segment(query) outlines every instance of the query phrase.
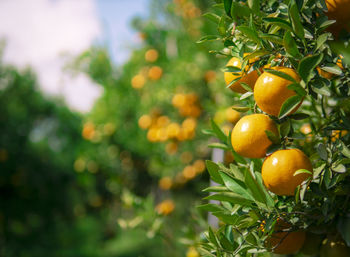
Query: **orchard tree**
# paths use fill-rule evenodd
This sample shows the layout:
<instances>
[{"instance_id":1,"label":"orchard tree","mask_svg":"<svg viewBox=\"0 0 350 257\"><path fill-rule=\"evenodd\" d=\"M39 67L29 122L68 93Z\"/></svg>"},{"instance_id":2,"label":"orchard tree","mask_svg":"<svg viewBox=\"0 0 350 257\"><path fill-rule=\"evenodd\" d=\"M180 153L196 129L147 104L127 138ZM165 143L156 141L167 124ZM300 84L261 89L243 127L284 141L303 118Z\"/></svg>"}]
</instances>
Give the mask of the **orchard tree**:
<instances>
[{"instance_id":1,"label":"orchard tree","mask_svg":"<svg viewBox=\"0 0 350 257\"><path fill-rule=\"evenodd\" d=\"M259 0L239 1L226 0L217 2L204 16L217 25L218 35L205 35L198 42L220 41L224 48L210 51L218 57L226 59L227 65L223 70L226 86L239 96L239 101L233 101L234 108L244 114L227 137L213 121L211 132L222 142L215 145L220 148L232 151L235 160L229 166L207 160L206 165L212 180L217 184L206 189L210 194L206 199L220 201L199 206L200 209L208 211L219 219L219 228L210 228L200 242L200 248L203 256L271 256L275 254L330 257L350 256L350 171L350 96L349 41L350 1L296 0L275 1L271 0Z\"/></svg>"}]
</instances>

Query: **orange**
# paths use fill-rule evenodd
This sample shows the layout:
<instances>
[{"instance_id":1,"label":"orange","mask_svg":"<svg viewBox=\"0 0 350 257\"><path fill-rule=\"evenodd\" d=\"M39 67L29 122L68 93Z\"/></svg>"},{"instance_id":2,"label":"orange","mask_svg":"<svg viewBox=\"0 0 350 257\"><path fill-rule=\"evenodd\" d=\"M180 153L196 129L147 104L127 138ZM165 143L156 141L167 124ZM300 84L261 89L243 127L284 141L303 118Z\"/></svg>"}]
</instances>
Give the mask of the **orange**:
<instances>
[{"instance_id":1,"label":"orange","mask_svg":"<svg viewBox=\"0 0 350 257\"><path fill-rule=\"evenodd\" d=\"M139 118L138 123L139 127L143 129L146 129L150 127L152 123L152 118L148 115L143 115Z\"/></svg>"},{"instance_id":2,"label":"orange","mask_svg":"<svg viewBox=\"0 0 350 257\"><path fill-rule=\"evenodd\" d=\"M186 257L200 257L199 253L198 252L194 247L190 247L187 252L186 255Z\"/></svg>"},{"instance_id":3,"label":"orange","mask_svg":"<svg viewBox=\"0 0 350 257\"><path fill-rule=\"evenodd\" d=\"M332 130L332 133L331 138L332 142L333 142L337 141L335 140L341 137L346 135L347 134L347 130Z\"/></svg>"},{"instance_id":4,"label":"orange","mask_svg":"<svg viewBox=\"0 0 350 257\"><path fill-rule=\"evenodd\" d=\"M310 174L304 173L299 174L295 176L294 175L295 172L300 169L305 169L311 172L313 171L312 165L309 159L301 150L297 149L288 149L286 150L279 150L267 157L263 163L262 168L262 176L264 183L268 190L278 195L294 195L295 189L305 180L311 176Z\"/></svg>"},{"instance_id":5,"label":"orange","mask_svg":"<svg viewBox=\"0 0 350 257\"><path fill-rule=\"evenodd\" d=\"M163 73L163 71L161 67L157 66L153 66L152 69L151 67L148 73L148 77L152 80L159 80L161 77Z\"/></svg>"},{"instance_id":6,"label":"orange","mask_svg":"<svg viewBox=\"0 0 350 257\"><path fill-rule=\"evenodd\" d=\"M226 117L227 121L228 121L235 124L240 118L240 113L230 107L226 109Z\"/></svg>"},{"instance_id":7,"label":"orange","mask_svg":"<svg viewBox=\"0 0 350 257\"><path fill-rule=\"evenodd\" d=\"M95 129L95 125L93 123L89 122L88 122L84 124L82 134L83 138L89 140L93 139L93 137L94 137L96 133Z\"/></svg>"},{"instance_id":8,"label":"orange","mask_svg":"<svg viewBox=\"0 0 350 257\"><path fill-rule=\"evenodd\" d=\"M350 29L350 24L349 26L350 18L350 0L325 0L328 9L328 13L327 11L326 14L330 20L336 20L336 23L334 24L330 27L330 31L334 33L336 35L343 29L347 30L348 32Z\"/></svg>"},{"instance_id":9,"label":"orange","mask_svg":"<svg viewBox=\"0 0 350 257\"><path fill-rule=\"evenodd\" d=\"M283 103L290 97L296 95L295 91L291 90L286 87L293 82L272 74L265 71L257 80L255 84L254 91L254 97L257 104L261 110L271 115L278 116ZM273 67L272 69L282 72L287 74L293 78L299 83L300 79L298 75L293 69L284 67ZM300 107L298 106L292 111L294 112Z\"/></svg>"},{"instance_id":10,"label":"orange","mask_svg":"<svg viewBox=\"0 0 350 257\"><path fill-rule=\"evenodd\" d=\"M160 179L158 183L160 188L163 190L169 190L171 188L172 184L172 179L169 177L164 177Z\"/></svg>"},{"instance_id":11,"label":"orange","mask_svg":"<svg viewBox=\"0 0 350 257\"><path fill-rule=\"evenodd\" d=\"M149 62L155 62L158 58L159 54L158 54L157 50L153 49L148 50L145 54L145 60Z\"/></svg>"},{"instance_id":12,"label":"orange","mask_svg":"<svg viewBox=\"0 0 350 257\"><path fill-rule=\"evenodd\" d=\"M255 70L248 73L249 67L248 68L249 65L245 66L247 67L245 72L242 72L238 75L233 74L235 73L230 72L226 72L224 73L224 77L226 84L227 85L228 85L235 79L241 76L243 76L241 78L230 86L230 89L234 91L234 92L243 93L247 92L241 85L242 82L248 84L253 90L256 81L258 78L258 72ZM226 66L233 66L238 68L242 68L242 63L240 59L236 57L232 57L229 61Z\"/></svg>"},{"instance_id":13,"label":"orange","mask_svg":"<svg viewBox=\"0 0 350 257\"><path fill-rule=\"evenodd\" d=\"M232 131L231 138L231 142L233 147L236 152L242 156L250 158L261 158L265 156L267 149L272 143L266 135L265 130L273 132L276 136L279 134L276 126L274 122L267 115L261 114L253 114L245 116L239 120L235 126Z\"/></svg>"},{"instance_id":14,"label":"orange","mask_svg":"<svg viewBox=\"0 0 350 257\"><path fill-rule=\"evenodd\" d=\"M322 244L320 257L343 257L350 256L350 248L346 246L345 242L341 239L330 238L326 238Z\"/></svg>"},{"instance_id":15,"label":"orange","mask_svg":"<svg viewBox=\"0 0 350 257\"><path fill-rule=\"evenodd\" d=\"M156 207L156 211L161 215L168 215L174 211L175 207L175 205L173 201L169 199L170 200L165 200L157 205Z\"/></svg>"},{"instance_id":16,"label":"orange","mask_svg":"<svg viewBox=\"0 0 350 257\"><path fill-rule=\"evenodd\" d=\"M265 243L266 247L271 248L273 253L280 254L290 254L297 253L302 247L305 240L305 231L294 231L290 232L285 230L291 229L289 228L292 226L280 219L278 219L274 228L274 233L267 239Z\"/></svg>"},{"instance_id":17,"label":"orange","mask_svg":"<svg viewBox=\"0 0 350 257\"><path fill-rule=\"evenodd\" d=\"M136 89L139 89L143 87L146 81L145 77L143 75L139 74L137 75L136 75L132 78L131 83L132 87Z\"/></svg>"}]
</instances>

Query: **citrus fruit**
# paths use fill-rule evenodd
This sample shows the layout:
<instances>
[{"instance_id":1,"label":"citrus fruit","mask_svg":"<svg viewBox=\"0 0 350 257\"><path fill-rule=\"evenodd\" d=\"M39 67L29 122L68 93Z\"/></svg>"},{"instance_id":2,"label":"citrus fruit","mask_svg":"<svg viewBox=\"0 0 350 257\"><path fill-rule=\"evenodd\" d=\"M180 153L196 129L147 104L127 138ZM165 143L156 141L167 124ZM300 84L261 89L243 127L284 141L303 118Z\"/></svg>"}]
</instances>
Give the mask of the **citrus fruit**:
<instances>
[{"instance_id":1,"label":"citrus fruit","mask_svg":"<svg viewBox=\"0 0 350 257\"><path fill-rule=\"evenodd\" d=\"M301 249L301 253L302 253L305 255L310 255L314 256L317 255L320 250L321 244L324 237L324 236L317 234L312 233L310 232L306 232L306 238L304 243Z\"/></svg>"},{"instance_id":2,"label":"citrus fruit","mask_svg":"<svg viewBox=\"0 0 350 257\"><path fill-rule=\"evenodd\" d=\"M148 73L148 77L152 80L159 80L161 77L163 73L163 71L161 67L157 66L152 66L154 67L151 67Z\"/></svg>"},{"instance_id":3,"label":"citrus fruit","mask_svg":"<svg viewBox=\"0 0 350 257\"><path fill-rule=\"evenodd\" d=\"M254 97L257 104L261 110L271 115L278 116L278 115L283 104L289 97L296 95L295 91L287 88L292 82L288 80L272 74L265 71L257 80L254 87ZM293 69L284 67L273 67L272 69L285 73L293 78L298 82L300 79L297 73ZM294 112L298 109L299 105L292 111Z\"/></svg>"},{"instance_id":4,"label":"citrus fruit","mask_svg":"<svg viewBox=\"0 0 350 257\"><path fill-rule=\"evenodd\" d=\"M330 27L330 31L334 33L336 35L343 29L344 29L349 32L350 28L350 24L349 26L350 18L349 14L350 12L350 0L326 0L325 2L329 11L326 14L330 20L336 20L336 23L334 24Z\"/></svg>"},{"instance_id":5,"label":"citrus fruit","mask_svg":"<svg viewBox=\"0 0 350 257\"><path fill-rule=\"evenodd\" d=\"M350 248L346 246L345 242L342 239L328 238L324 240L322 244L320 257L345 257L350 256Z\"/></svg>"},{"instance_id":6,"label":"citrus fruit","mask_svg":"<svg viewBox=\"0 0 350 257\"><path fill-rule=\"evenodd\" d=\"M240 113L230 107L231 108L227 108L225 112L226 116L226 120L230 122L235 124L240 118Z\"/></svg>"},{"instance_id":7,"label":"citrus fruit","mask_svg":"<svg viewBox=\"0 0 350 257\"><path fill-rule=\"evenodd\" d=\"M278 195L294 195L295 189L299 185L305 180L311 176L310 174L306 173L302 173L295 175L294 174L297 170L301 169L305 169L311 172L313 171L311 163L309 159L301 150L297 149L287 149L285 150L279 150L275 152L266 158L263 163L262 168L262 176L264 183L268 190Z\"/></svg>"},{"instance_id":8,"label":"citrus fruit","mask_svg":"<svg viewBox=\"0 0 350 257\"><path fill-rule=\"evenodd\" d=\"M271 249L273 253L280 254L291 254L295 253L299 251L303 245L305 240L305 231L284 231L290 229L291 225L285 222L280 219L278 219L274 228L274 231L270 237L265 241L265 246Z\"/></svg>"},{"instance_id":9,"label":"citrus fruit","mask_svg":"<svg viewBox=\"0 0 350 257\"><path fill-rule=\"evenodd\" d=\"M153 49L148 50L145 54L145 60L149 62L155 62L158 58L159 55L157 50Z\"/></svg>"},{"instance_id":10,"label":"citrus fruit","mask_svg":"<svg viewBox=\"0 0 350 257\"><path fill-rule=\"evenodd\" d=\"M326 78L326 79L330 79L335 76L334 75L334 74L323 70L319 67L316 68L320 76ZM345 69L344 68L342 64L342 58L343 58L341 55L340 57L337 61L336 65L341 69Z\"/></svg>"},{"instance_id":11,"label":"citrus fruit","mask_svg":"<svg viewBox=\"0 0 350 257\"><path fill-rule=\"evenodd\" d=\"M245 116L238 121L232 131L231 138L231 142L233 147L236 152L242 156L250 158L261 158L265 156L267 149L272 143L265 133L266 130L270 131L277 136L278 132L277 128L274 122L267 115L261 114L254 114Z\"/></svg>"},{"instance_id":12,"label":"citrus fruit","mask_svg":"<svg viewBox=\"0 0 350 257\"><path fill-rule=\"evenodd\" d=\"M231 72L225 72L224 74L224 78L227 86L228 85L229 85L233 80L239 78L237 77L241 77L241 78L230 86L230 89L234 91L234 92L243 93L247 92L241 85L242 82L247 84L248 85L253 89L256 81L258 78L258 72L255 70L249 72L249 65L247 65L245 71L241 72L237 75ZM240 59L236 57L232 57L229 61L226 66L232 66L241 69L242 65L242 63Z\"/></svg>"}]
</instances>

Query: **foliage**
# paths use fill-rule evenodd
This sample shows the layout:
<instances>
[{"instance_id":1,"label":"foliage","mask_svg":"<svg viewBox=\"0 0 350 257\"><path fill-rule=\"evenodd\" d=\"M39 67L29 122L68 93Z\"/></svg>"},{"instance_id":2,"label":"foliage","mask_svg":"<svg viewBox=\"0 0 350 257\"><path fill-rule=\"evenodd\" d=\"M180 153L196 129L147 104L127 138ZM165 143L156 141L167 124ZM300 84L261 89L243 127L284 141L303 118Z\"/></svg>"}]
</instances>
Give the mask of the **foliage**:
<instances>
[{"instance_id":1,"label":"foliage","mask_svg":"<svg viewBox=\"0 0 350 257\"><path fill-rule=\"evenodd\" d=\"M200 44L212 40L220 41L224 48L220 50L211 50L218 56L239 57L243 62L241 69L233 72L244 72L249 60L254 59L253 69L260 72L264 70L293 82L288 88L294 90L296 94L285 101L277 118L270 116L279 126L280 138L270 138L273 144L268 151L268 155L279 149L300 147L310 158L314 169L313 176L297 188L294 196L278 196L266 190L260 172L262 164L262 159L247 159L235 154L229 139L213 122L211 132L220 140L223 148L232 150L236 161L228 166L207 161L207 168L211 177L218 185L205 190L211 194L205 199L218 200L220 204L209 203L198 207L210 212L220 219L220 227L214 231L211 227L206 233L206 239L201 245L203 256L270 256L271 249L266 248L265 241L272 235L277 220L282 219L291 224L290 231L304 230L325 236L339 233L344 241L350 246L349 229L350 219L349 188L350 128L350 97L348 55L346 48L348 35L345 31L339 36L331 33L329 27L334 21L329 20L325 14L326 8L324 1L263 1L255 0L245 2L226 0L213 5L211 12L203 15L217 25L217 35L206 35L199 40ZM241 100L231 103L247 114L263 112L255 104L252 91L246 96L242 94ZM286 74L269 68L276 66L292 67L299 74L301 81L297 82ZM301 108L294 114L290 114L301 101ZM344 40L335 43L336 38ZM298 173L310 171L299 170ZM323 71L328 72L328 78ZM344 57L339 57L340 52Z\"/></svg>"}]
</instances>

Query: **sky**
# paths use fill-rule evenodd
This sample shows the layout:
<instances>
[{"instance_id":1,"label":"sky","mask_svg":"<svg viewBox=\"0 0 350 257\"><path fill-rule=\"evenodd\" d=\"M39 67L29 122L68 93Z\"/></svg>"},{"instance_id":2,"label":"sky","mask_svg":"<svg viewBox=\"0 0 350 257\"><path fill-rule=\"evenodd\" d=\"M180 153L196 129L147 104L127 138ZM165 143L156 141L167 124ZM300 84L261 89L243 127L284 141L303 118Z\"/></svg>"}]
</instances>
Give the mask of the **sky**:
<instances>
[{"instance_id":1,"label":"sky","mask_svg":"<svg viewBox=\"0 0 350 257\"><path fill-rule=\"evenodd\" d=\"M4 53L4 62L14 65L21 69L31 66L37 74L40 88L46 95L63 97L68 106L73 110L85 113L90 110L94 102L102 93L103 89L83 73L73 74L62 71L67 62L94 44L102 45L108 47L112 58L115 63L120 65L126 61L130 54L130 47L138 44L136 32L130 29L130 19L136 15L146 16L148 0L23 0L0 0L0 38L6 40L6 47Z\"/></svg>"}]
</instances>

